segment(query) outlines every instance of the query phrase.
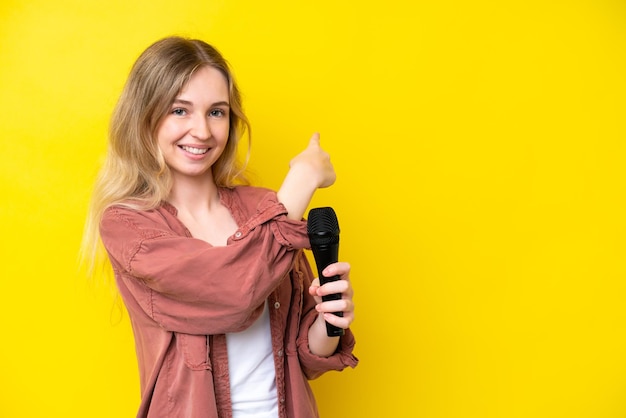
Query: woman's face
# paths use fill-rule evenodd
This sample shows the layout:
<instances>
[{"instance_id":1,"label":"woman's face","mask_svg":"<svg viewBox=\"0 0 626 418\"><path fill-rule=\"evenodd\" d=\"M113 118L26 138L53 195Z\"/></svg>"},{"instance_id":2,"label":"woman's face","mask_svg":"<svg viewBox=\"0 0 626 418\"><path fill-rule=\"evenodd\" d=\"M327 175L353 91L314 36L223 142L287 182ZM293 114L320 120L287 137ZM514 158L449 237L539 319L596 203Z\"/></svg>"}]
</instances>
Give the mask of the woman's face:
<instances>
[{"instance_id":1,"label":"woman's face","mask_svg":"<svg viewBox=\"0 0 626 418\"><path fill-rule=\"evenodd\" d=\"M211 175L211 167L220 156L227 144L229 132L229 90L225 78L219 70L211 67L202 67L194 73L187 84L173 102L167 115L163 118L157 131L157 142L172 173L174 180L181 177L196 177L206 175Z\"/></svg>"}]
</instances>

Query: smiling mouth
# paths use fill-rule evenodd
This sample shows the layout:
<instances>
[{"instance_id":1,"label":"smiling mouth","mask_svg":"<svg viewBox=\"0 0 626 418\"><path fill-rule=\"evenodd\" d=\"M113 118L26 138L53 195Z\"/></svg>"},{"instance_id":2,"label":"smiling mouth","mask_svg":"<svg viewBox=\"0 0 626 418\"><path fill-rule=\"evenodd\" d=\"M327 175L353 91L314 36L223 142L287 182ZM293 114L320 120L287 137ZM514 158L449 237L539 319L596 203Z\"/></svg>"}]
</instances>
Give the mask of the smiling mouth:
<instances>
[{"instance_id":1,"label":"smiling mouth","mask_svg":"<svg viewBox=\"0 0 626 418\"><path fill-rule=\"evenodd\" d=\"M181 144L180 148L186 151L195 155L201 155L207 153L209 149L207 148L198 148L182 145Z\"/></svg>"}]
</instances>

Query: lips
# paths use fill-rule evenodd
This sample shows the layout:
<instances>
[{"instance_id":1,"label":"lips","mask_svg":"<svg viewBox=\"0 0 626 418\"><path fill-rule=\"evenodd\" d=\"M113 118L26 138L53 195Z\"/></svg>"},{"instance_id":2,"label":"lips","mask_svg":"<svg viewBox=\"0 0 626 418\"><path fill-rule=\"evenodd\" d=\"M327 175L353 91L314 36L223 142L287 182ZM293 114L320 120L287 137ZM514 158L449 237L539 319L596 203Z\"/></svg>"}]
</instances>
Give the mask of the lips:
<instances>
[{"instance_id":1,"label":"lips","mask_svg":"<svg viewBox=\"0 0 626 418\"><path fill-rule=\"evenodd\" d=\"M190 146L184 145L180 145L180 148L187 152L188 152L195 155L200 155L204 154L208 152L209 148L198 148Z\"/></svg>"}]
</instances>

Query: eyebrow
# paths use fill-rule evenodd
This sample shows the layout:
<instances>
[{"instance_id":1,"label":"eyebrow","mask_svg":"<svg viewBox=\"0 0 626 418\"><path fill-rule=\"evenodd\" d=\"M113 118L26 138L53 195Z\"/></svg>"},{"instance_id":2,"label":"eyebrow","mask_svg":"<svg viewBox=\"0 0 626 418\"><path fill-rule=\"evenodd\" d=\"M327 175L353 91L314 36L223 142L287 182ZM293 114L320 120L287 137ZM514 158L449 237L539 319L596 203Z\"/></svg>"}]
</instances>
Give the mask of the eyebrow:
<instances>
[{"instance_id":1,"label":"eyebrow","mask_svg":"<svg viewBox=\"0 0 626 418\"><path fill-rule=\"evenodd\" d=\"M193 102L181 99L176 98L178 99L174 99L173 104L181 104L189 106L193 106ZM225 101L220 101L211 104L212 107L217 106L225 106L229 107L229 103Z\"/></svg>"}]
</instances>

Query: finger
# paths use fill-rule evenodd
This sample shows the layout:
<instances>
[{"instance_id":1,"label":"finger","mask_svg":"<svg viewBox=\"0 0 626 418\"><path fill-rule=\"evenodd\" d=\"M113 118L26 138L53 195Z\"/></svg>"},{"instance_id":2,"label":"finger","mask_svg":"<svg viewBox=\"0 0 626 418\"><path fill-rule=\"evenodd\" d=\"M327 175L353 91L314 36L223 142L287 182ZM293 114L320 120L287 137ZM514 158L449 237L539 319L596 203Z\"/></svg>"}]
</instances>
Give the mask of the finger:
<instances>
[{"instance_id":1,"label":"finger","mask_svg":"<svg viewBox=\"0 0 626 418\"><path fill-rule=\"evenodd\" d=\"M342 278L349 281L349 274L351 267L349 263L345 262L338 262L329 265L323 270L322 274L326 277L330 277L338 275L343 276Z\"/></svg>"},{"instance_id":2,"label":"finger","mask_svg":"<svg viewBox=\"0 0 626 418\"><path fill-rule=\"evenodd\" d=\"M336 300L323 302L316 305L316 309L318 312L329 313L341 312L345 315L350 313L354 311L354 305L350 299L342 299L340 300Z\"/></svg>"},{"instance_id":3,"label":"finger","mask_svg":"<svg viewBox=\"0 0 626 418\"><path fill-rule=\"evenodd\" d=\"M316 304L318 304L322 302L321 296L318 295L319 287L320 287L318 278L315 278L312 282L308 289L309 294L314 298Z\"/></svg>"},{"instance_id":4,"label":"finger","mask_svg":"<svg viewBox=\"0 0 626 418\"><path fill-rule=\"evenodd\" d=\"M318 147L320 146L320 134L317 132L315 132L311 137L309 143L309 147L313 146Z\"/></svg>"},{"instance_id":5,"label":"finger","mask_svg":"<svg viewBox=\"0 0 626 418\"><path fill-rule=\"evenodd\" d=\"M328 282L322 286L317 288L316 294L319 296L324 296L334 294L342 294L342 298L351 298L353 294L353 290L349 282L345 280L338 280L336 281Z\"/></svg>"},{"instance_id":6,"label":"finger","mask_svg":"<svg viewBox=\"0 0 626 418\"><path fill-rule=\"evenodd\" d=\"M354 320L354 315L350 313L351 314L346 314L342 317L340 317L331 313L324 313L323 316L325 321L332 325L336 326L343 329L348 329Z\"/></svg>"}]
</instances>

